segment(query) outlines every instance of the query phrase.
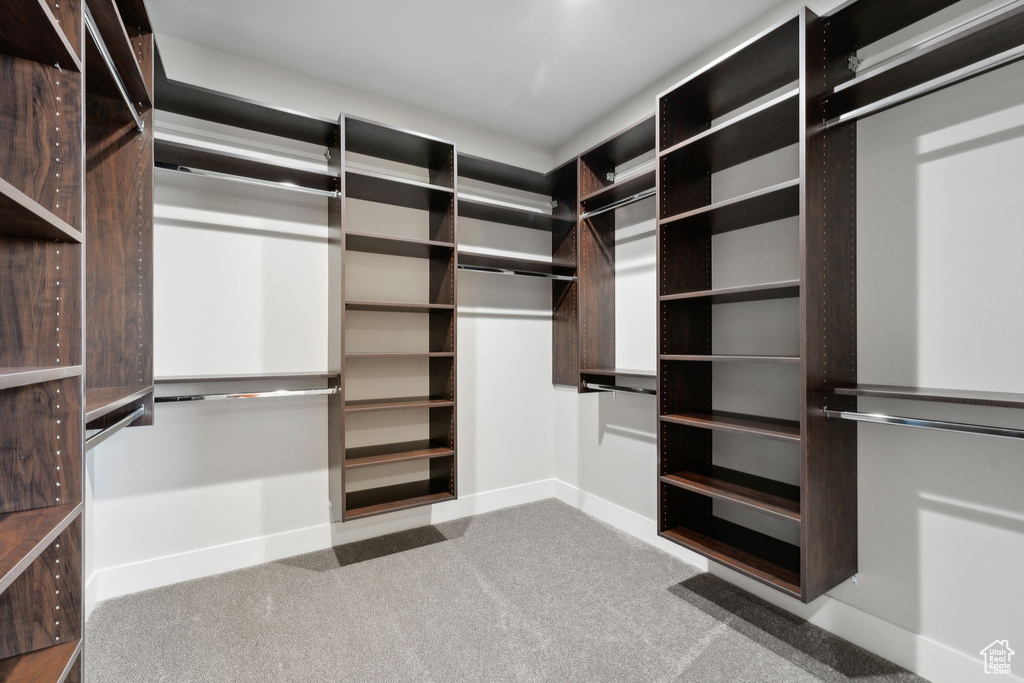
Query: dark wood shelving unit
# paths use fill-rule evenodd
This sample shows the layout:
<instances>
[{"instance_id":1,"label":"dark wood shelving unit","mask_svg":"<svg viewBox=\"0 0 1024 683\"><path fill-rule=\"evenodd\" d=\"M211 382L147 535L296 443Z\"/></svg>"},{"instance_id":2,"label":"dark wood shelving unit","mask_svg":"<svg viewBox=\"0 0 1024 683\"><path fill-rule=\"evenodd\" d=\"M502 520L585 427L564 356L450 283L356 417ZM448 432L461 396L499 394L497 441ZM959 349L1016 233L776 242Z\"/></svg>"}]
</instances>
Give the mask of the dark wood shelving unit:
<instances>
[{"instance_id":1,"label":"dark wood shelving unit","mask_svg":"<svg viewBox=\"0 0 1024 683\"><path fill-rule=\"evenodd\" d=\"M578 213L580 217L577 240L577 292L578 310L575 323L576 354L574 383L580 393L589 393L595 390L587 387L585 368L613 368L615 364L615 253L616 207L626 200L655 189L655 171L642 171L616 182L617 169L624 166L639 167L638 161L656 149L656 118L651 116L632 125L583 152L577 159ZM620 378L629 381L639 379L634 375L619 374Z\"/></svg>"},{"instance_id":2,"label":"dark wood shelving unit","mask_svg":"<svg viewBox=\"0 0 1024 683\"><path fill-rule=\"evenodd\" d=\"M80 683L81 677L79 659L82 647L82 640L75 640L69 642L7 659L0 660L0 680L10 683L34 683L46 681L57 683Z\"/></svg>"},{"instance_id":3,"label":"dark wood shelving unit","mask_svg":"<svg viewBox=\"0 0 1024 683\"><path fill-rule=\"evenodd\" d=\"M80 42L80 34L67 35L46 0L10 0L0 12L0 53L9 56L32 60L48 66L59 64L62 68L82 72L81 58L77 46ZM75 10L66 8L59 18L67 18L66 25L75 26ZM77 14L77 25L81 27L81 15Z\"/></svg>"},{"instance_id":4,"label":"dark wood shelving unit","mask_svg":"<svg viewBox=\"0 0 1024 683\"><path fill-rule=\"evenodd\" d=\"M0 679L47 683L81 675L76 649L82 634L82 526L85 362L83 268L87 234L84 148L85 109L82 4L75 1L54 4L35 0L13 0L0 6L0 76L6 92L0 103L5 149L0 158L0 350ZM60 620L49 617L59 608Z\"/></svg>"},{"instance_id":5,"label":"dark wood shelving unit","mask_svg":"<svg viewBox=\"0 0 1024 683\"><path fill-rule=\"evenodd\" d=\"M139 387L120 387L86 388L86 407L85 412L87 424L127 406L132 409L150 399L153 392L153 385Z\"/></svg>"},{"instance_id":6,"label":"dark wood shelving unit","mask_svg":"<svg viewBox=\"0 0 1024 683\"><path fill-rule=\"evenodd\" d=\"M242 152L228 152L215 150L197 145L160 139L154 141L157 167L173 169L191 168L243 178L275 183L296 185L300 187L327 192L337 191L339 186L338 177L327 170L322 171L300 168L264 161Z\"/></svg>"},{"instance_id":7,"label":"dark wood shelving unit","mask_svg":"<svg viewBox=\"0 0 1024 683\"><path fill-rule=\"evenodd\" d=\"M794 180L740 196L732 199L714 203L689 211L662 219L659 225L671 225L671 230L688 230L704 234L716 235L800 215L799 195L800 185L799 178Z\"/></svg>"},{"instance_id":8,"label":"dark wood shelving unit","mask_svg":"<svg viewBox=\"0 0 1024 683\"><path fill-rule=\"evenodd\" d=\"M532 259L459 251L459 262L461 267L469 267L475 270L500 272L511 271L519 275L535 275L539 277L558 276L571 277L575 275L576 267L572 265L565 265Z\"/></svg>"},{"instance_id":9,"label":"dark wood shelving unit","mask_svg":"<svg viewBox=\"0 0 1024 683\"><path fill-rule=\"evenodd\" d=\"M362 119L342 116L338 156L332 158L332 169L343 179L341 196L330 203L329 371L339 374L338 393L329 398L329 487L333 521L344 521L457 498L456 324L457 217L458 213L456 148L451 142ZM352 251L428 261L427 300L419 303L346 300L344 274L346 260ZM346 352L345 316L352 312L427 314L428 348L413 352ZM380 360L425 360L429 396L346 400L345 379L347 363L366 363L365 368L377 368ZM427 238L394 237L374 232L349 232L345 221L347 201L368 201L423 211ZM347 432L361 414L425 410L425 438L418 442L350 447ZM376 467L384 475L395 463L426 462L426 480L350 492L349 473ZM423 172L428 181L411 180L388 173L349 168L347 155L360 155L359 161L412 165Z\"/></svg>"},{"instance_id":10,"label":"dark wood shelving unit","mask_svg":"<svg viewBox=\"0 0 1024 683\"><path fill-rule=\"evenodd\" d=\"M141 63L136 53L136 45L137 35L130 36L115 0L88 0L87 3L119 76L133 102L142 110L152 109L153 104L152 85L153 81L152 68L152 49L150 47L148 63ZM88 65L90 78L98 72L105 78L109 75L109 70L98 61ZM115 90L102 93L115 97L120 97ZM138 32L152 34L145 19L147 28ZM144 72L144 68L149 69L148 73Z\"/></svg>"},{"instance_id":11,"label":"dark wood shelving unit","mask_svg":"<svg viewBox=\"0 0 1024 683\"><path fill-rule=\"evenodd\" d=\"M354 232L347 232L346 237L346 249L350 251L416 258L442 258L447 255L455 248L455 244L438 241L424 240Z\"/></svg>"},{"instance_id":12,"label":"dark wood shelving unit","mask_svg":"<svg viewBox=\"0 0 1024 683\"><path fill-rule=\"evenodd\" d=\"M859 72L856 77L837 84L825 99L827 116L831 119L864 107L872 107L870 114L877 113L949 86L964 79L942 81L942 78L959 70L974 66L1024 44L1024 7L1018 4L1002 8L980 20L942 37L910 49L876 67ZM859 36L878 39L902 28L906 20L918 16L917 12L908 13L900 8L865 7L862 12L851 6L835 14L838 22L831 32L849 43ZM1018 51L1010 59L972 73L971 77L1024 58L1024 51ZM945 7L949 2L926 3L912 3L920 6L920 12L926 15ZM912 96L894 97L916 88Z\"/></svg>"},{"instance_id":13,"label":"dark wood shelving unit","mask_svg":"<svg viewBox=\"0 0 1024 683\"><path fill-rule=\"evenodd\" d=\"M534 229L549 232L554 232L568 228L575 225L575 217L562 217L523 207L508 206L506 202L490 201L485 198L479 198L461 197L459 203L459 217L471 218L496 223Z\"/></svg>"},{"instance_id":14,"label":"dark wood shelving unit","mask_svg":"<svg viewBox=\"0 0 1024 683\"><path fill-rule=\"evenodd\" d=\"M849 383L856 372L856 231L855 227L856 127L830 128L820 125L826 119L822 96L853 75L846 67L849 43L826 41L827 24L806 8L744 44L660 96L658 133L659 403L659 531L662 536L807 603L856 572L856 430L824 419L824 401L837 398L818 389L824 384ZM713 287L713 235L799 217L800 279L725 288ZM800 303L800 348L796 355L719 354L713 346L714 306L792 299ZM745 374L749 364L787 364L801 371L792 374L801 394L799 420L718 410L713 379L724 363ZM715 204L711 202L714 173L796 144L800 177ZM766 440L789 444L800 454L800 487L746 472L741 458L722 468L716 461L717 434L740 435L751 450ZM750 528L726 520L729 510L746 508L799 527L799 546L766 534L752 520Z\"/></svg>"},{"instance_id":15,"label":"dark wood shelving unit","mask_svg":"<svg viewBox=\"0 0 1024 683\"><path fill-rule=\"evenodd\" d=\"M914 2L902 2L894 3L889 0L848 0L822 17L828 21L831 30L847 34L853 45L864 47L907 27L959 2L959 0L918 0Z\"/></svg>"},{"instance_id":16,"label":"dark wood shelving unit","mask_svg":"<svg viewBox=\"0 0 1024 683\"><path fill-rule=\"evenodd\" d=\"M861 384L848 386L839 386L832 389L837 396L847 396L933 402L1003 408L1024 409L1024 394L1014 393L931 388L907 386Z\"/></svg>"}]
</instances>

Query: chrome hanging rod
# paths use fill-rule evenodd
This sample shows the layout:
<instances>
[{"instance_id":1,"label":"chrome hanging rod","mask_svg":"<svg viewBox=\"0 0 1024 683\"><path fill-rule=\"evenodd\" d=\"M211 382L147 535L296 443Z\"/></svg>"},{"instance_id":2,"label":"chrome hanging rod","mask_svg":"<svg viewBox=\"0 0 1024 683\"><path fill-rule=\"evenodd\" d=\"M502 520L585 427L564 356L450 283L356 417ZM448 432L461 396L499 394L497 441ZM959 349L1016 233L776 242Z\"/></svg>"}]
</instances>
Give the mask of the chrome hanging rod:
<instances>
[{"instance_id":1,"label":"chrome hanging rod","mask_svg":"<svg viewBox=\"0 0 1024 683\"><path fill-rule=\"evenodd\" d=\"M100 32L93 16L87 4L84 8L85 23L88 31L93 39L100 54L129 110L138 131L142 133L145 125L123 82Z\"/></svg>"},{"instance_id":2,"label":"chrome hanging rod","mask_svg":"<svg viewBox=\"0 0 1024 683\"><path fill-rule=\"evenodd\" d=\"M226 180L265 187L269 187L334 198L341 194L337 191L316 189L292 184L245 177L192 167L156 162L155 166L161 169L201 176Z\"/></svg>"},{"instance_id":3,"label":"chrome hanging rod","mask_svg":"<svg viewBox=\"0 0 1024 683\"><path fill-rule=\"evenodd\" d=\"M637 387L629 387L614 385L610 385L587 382L584 382L584 388L598 391L619 393L618 392L630 393L642 395L657 395L656 389L649 389Z\"/></svg>"},{"instance_id":4,"label":"chrome hanging rod","mask_svg":"<svg viewBox=\"0 0 1024 683\"><path fill-rule=\"evenodd\" d=\"M158 396L153 400L157 403L172 403L221 400L252 399L293 397L334 395L340 391L337 387L328 388L297 390L282 390L258 392L210 394L198 394L167 396Z\"/></svg>"},{"instance_id":5,"label":"chrome hanging rod","mask_svg":"<svg viewBox=\"0 0 1024 683\"><path fill-rule=\"evenodd\" d=\"M537 214L541 216L551 216L550 212L531 206L482 196L459 192L457 197L461 201L467 201L480 203L498 207L514 209ZM557 207L557 202L552 200L551 205L552 210Z\"/></svg>"},{"instance_id":6,"label":"chrome hanging rod","mask_svg":"<svg viewBox=\"0 0 1024 683\"><path fill-rule=\"evenodd\" d=\"M481 266L458 264L458 270L496 274L511 275L547 279L561 281L574 281L577 276L570 275L550 274L510 269Z\"/></svg>"},{"instance_id":7,"label":"chrome hanging rod","mask_svg":"<svg viewBox=\"0 0 1024 683\"><path fill-rule=\"evenodd\" d=\"M846 113L825 122L826 128L855 121L883 111L930 93L969 79L1014 62L1024 59L1024 45L1020 45L976 63L957 70Z\"/></svg>"},{"instance_id":8,"label":"chrome hanging rod","mask_svg":"<svg viewBox=\"0 0 1024 683\"><path fill-rule=\"evenodd\" d=\"M134 411L117 422L110 426L85 439L85 447L86 451L91 450L111 437L122 429L128 426L140 418L145 414L145 406L139 405Z\"/></svg>"},{"instance_id":9,"label":"chrome hanging rod","mask_svg":"<svg viewBox=\"0 0 1024 683\"><path fill-rule=\"evenodd\" d=\"M641 192L613 203L601 208L581 214L579 218L582 220L611 211L656 195L656 188L650 188Z\"/></svg>"},{"instance_id":10,"label":"chrome hanging rod","mask_svg":"<svg viewBox=\"0 0 1024 683\"><path fill-rule=\"evenodd\" d=\"M864 413L852 411L843 411L831 410L825 407L823 412L827 418L839 419L877 424L884 424L942 431L947 431L1017 439L1024 439L1024 430L944 421Z\"/></svg>"}]
</instances>

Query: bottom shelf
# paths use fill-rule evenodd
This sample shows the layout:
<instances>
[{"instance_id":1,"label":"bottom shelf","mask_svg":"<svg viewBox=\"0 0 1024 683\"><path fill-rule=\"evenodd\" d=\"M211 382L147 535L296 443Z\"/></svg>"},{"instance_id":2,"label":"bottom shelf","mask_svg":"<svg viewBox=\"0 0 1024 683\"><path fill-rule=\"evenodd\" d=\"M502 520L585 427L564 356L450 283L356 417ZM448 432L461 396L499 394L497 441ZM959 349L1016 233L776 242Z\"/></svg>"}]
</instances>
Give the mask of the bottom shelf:
<instances>
[{"instance_id":1,"label":"bottom shelf","mask_svg":"<svg viewBox=\"0 0 1024 683\"><path fill-rule=\"evenodd\" d=\"M418 507L453 499L456 497L449 491L447 480L436 479L419 481L351 492L346 492L346 520L350 520L390 512Z\"/></svg>"},{"instance_id":2,"label":"bottom shelf","mask_svg":"<svg viewBox=\"0 0 1024 683\"><path fill-rule=\"evenodd\" d=\"M801 598L800 563L800 548L796 546L713 516L710 522L702 525L702 529L681 526L661 532L662 536L717 562L797 598Z\"/></svg>"},{"instance_id":3,"label":"bottom shelf","mask_svg":"<svg viewBox=\"0 0 1024 683\"><path fill-rule=\"evenodd\" d=\"M38 650L22 655L0 660L0 681L7 683L60 683L69 679L69 674L73 667L77 665L76 659L80 651L81 640L70 641L70 642Z\"/></svg>"}]
</instances>

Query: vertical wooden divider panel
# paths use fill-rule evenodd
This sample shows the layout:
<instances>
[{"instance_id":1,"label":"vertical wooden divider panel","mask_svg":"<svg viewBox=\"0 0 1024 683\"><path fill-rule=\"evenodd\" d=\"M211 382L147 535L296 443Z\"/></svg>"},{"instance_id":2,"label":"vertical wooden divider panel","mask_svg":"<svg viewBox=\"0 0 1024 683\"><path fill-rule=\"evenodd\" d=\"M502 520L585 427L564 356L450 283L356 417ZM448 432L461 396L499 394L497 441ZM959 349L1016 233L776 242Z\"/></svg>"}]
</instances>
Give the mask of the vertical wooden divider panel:
<instances>
[{"instance_id":1,"label":"vertical wooden divider panel","mask_svg":"<svg viewBox=\"0 0 1024 683\"><path fill-rule=\"evenodd\" d=\"M329 149L330 155L329 170L338 177L339 195L328 200L328 371L332 377L330 386L337 387L337 393L329 396L328 405L329 496L332 522L343 522L345 507L345 325L345 281L344 272L345 234L344 227L346 187L345 182L345 122L343 114L339 119L337 129Z\"/></svg>"}]
</instances>

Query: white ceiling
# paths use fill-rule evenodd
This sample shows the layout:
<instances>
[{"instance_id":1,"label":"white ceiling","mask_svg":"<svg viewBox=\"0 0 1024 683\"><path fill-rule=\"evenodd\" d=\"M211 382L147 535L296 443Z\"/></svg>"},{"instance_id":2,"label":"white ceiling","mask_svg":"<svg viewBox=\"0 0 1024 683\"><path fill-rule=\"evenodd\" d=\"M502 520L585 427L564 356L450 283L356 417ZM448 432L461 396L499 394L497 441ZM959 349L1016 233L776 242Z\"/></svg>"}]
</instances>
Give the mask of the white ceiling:
<instances>
[{"instance_id":1,"label":"white ceiling","mask_svg":"<svg viewBox=\"0 0 1024 683\"><path fill-rule=\"evenodd\" d=\"M781 1L772 0L443 0L146 0L156 32L462 120L548 146L557 145L672 70L714 45Z\"/></svg>"}]
</instances>

